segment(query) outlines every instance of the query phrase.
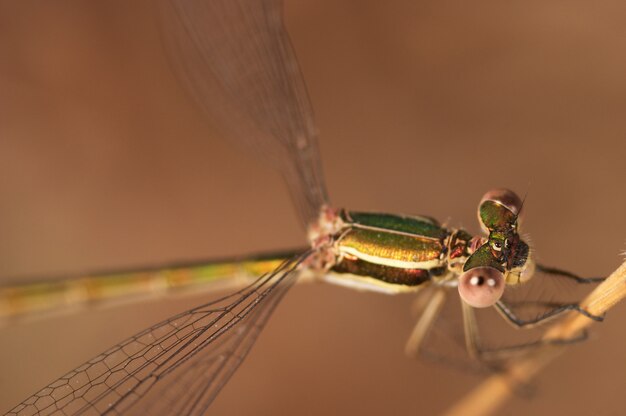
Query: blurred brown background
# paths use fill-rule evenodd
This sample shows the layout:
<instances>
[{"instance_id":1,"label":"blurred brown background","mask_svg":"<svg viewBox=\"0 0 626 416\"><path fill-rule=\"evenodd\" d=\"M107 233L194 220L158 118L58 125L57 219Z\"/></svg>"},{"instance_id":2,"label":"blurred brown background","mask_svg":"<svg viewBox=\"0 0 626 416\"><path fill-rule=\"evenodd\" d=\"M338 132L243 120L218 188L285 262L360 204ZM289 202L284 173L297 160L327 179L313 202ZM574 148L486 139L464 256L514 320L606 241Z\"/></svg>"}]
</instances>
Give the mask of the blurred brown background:
<instances>
[{"instance_id":1,"label":"blurred brown background","mask_svg":"<svg viewBox=\"0 0 626 416\"><path fill-rule=\"evenodd\" d=\"M359 209L428 214L477 232L475 208L483 192L494 186L506 186L527 195L525 229L530 234L540 260L588 275L607 274L619 264L626 237L625 153L626 109L626 6L624 2L543 1L519 2L287 0L287 22L309 89L321 133L320 144L328 186L334 205ZM0 1L0 276L18 278L248 253L302 245L305 241L285 190L275 172L216 137L176 83L162 52L152 2ZM280 306L253 351L214 404L215 414L437 414L476 384L476 379L449 369L406 359L401 350L414 322L408 311L412 298L359 293L319 284L295 287ZM119 340L156 321L206 300L206 296L142 303L8 327L0 331L0 411L6 411L35 390ZM606 323L595 326L593 340L572 349L539 377L534 399L513 399L502 414L624 414L626 305L613 309Z\"/></svg>"}]
</instances>

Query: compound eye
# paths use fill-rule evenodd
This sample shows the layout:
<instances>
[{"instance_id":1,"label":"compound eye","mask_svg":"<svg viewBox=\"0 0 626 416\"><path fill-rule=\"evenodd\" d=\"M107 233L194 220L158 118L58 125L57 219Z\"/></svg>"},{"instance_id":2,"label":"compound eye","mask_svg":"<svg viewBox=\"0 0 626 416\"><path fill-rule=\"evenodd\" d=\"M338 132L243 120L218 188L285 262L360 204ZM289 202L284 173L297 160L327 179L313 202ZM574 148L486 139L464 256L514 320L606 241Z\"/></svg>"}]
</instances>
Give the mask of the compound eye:
<instances>
[{"instance_id":1,"label":"compound eye","mask_svg":"<svg viewBox=\"0 0 626 416\"><path fill-rule=\"evenodd\" d=\"M485 194L481 200L481 204L486 201L493 201L505 207L515 215L519 215L522 207L522 202L518 195L512 191L508 189L502 188L497 189L493 189L489 191Z\"/></svg>"},{"instance_id":2,"label":"compound eye","mask_svg":"<svg viewBox=\"0 0 626 416\"><path fill-rule=\"evenodd\" d=\"M505 286L505 282L503 273L496 269L491 267L475 267L462 274L459 278L458 289L461 298L469 305L476 308L485 308L493 305L501 298Z\"/></svg>"},{"instance_id":3,"label":"compound eye","mask_svg":"<svg viewBox=\"0 0 626 416\"><path fill-rule=\"evenodd\" d=\"M481 227L484 232L488 233L495 230L501 230L516 231L521 221L520 215L522 207L522 202L518 196L512 191L505 189L495 189L486 193L481 200L478 210L478 216Z\"/></svg>"}]
</instances>

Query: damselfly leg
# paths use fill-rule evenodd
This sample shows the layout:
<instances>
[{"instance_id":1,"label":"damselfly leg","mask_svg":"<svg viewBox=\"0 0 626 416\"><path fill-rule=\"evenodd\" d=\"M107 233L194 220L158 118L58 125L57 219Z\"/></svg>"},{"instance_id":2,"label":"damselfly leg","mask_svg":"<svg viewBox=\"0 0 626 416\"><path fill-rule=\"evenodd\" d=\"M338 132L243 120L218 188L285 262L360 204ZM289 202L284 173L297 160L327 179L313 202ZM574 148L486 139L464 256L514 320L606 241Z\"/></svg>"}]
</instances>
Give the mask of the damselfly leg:
<instances>
[{"instance_id":1,"label":"damselfly leg","mask_svg":"<svg viewBox=\"0 0 626 416\"><path fill-rule=\"evenodd\" d=\"M406 354L411 357L423 356L428 359L466 369L475 370L485 369L498 371L507 362L549 344L567 344L580 342L588 338L585 331L570 338L548 339L542 337L541 327L560 317L565 311L575 311L594 320L602 320L603 317L591 315L576 302L581 297L573 293L566 295L577 287L583 288L601 282L604 278L582 278L572 273L551 267L537 266L535 280L526 287L512 289L490 309L499 313L491 313L471 307L463 301L457 302L453 294L444 287L431 288L428 294L417 299L420 316L406 345ZM446 344L458 344L456 349L451 349ZM550 279L558 281L556 285L549 285ZM507 324L503 327L496 327L503 322ZM465 335L461 338L457 337L458 332ZM457 303L461 306L452 310ZM464 348L457 348L461 343ZM512 333L507 328L513 328Z\"/></svg>"},{"instance_id":2,"label":"damselfly leg","mask_svg":"<svg viewBox=\"0 0 626 416\"><path fill-rule=\"evenodd\" d=\"M575 311L595 321L602 321L605 316L597 316L590 313L581 307L578 303L572 302L559 302L547 300L535 299L517 301L508 301L505 299L500 299L495 305L498 311L513 325L519 328L530 327L543 323L559 316L568 311ZM587 285L596 284L602 282L604 278L593 277L591 278L584 278L570 272L556 268L539 265L537 265L537 271L543 273L544 279L559 278L576 285ZM522 310L525 308L533 308L542 309L541 313L534 317L530 318L521 317L515 310Z\"/></svg>"}]
</instances>

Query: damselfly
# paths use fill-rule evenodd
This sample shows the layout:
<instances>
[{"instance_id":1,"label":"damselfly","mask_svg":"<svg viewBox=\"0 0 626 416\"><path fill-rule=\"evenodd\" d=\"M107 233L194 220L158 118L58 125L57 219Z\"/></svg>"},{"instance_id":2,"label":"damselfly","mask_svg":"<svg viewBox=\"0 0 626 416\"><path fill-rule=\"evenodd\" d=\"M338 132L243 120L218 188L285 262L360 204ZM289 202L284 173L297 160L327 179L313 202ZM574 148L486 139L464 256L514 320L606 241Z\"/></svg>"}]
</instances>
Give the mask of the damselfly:
<instances>
[{"instance_id":1,"label":"damselfly","mask_svg":"<svg viewBox=\"0 0 626 416\"><path fill-rule=\"evenodd\" d=\"M313 166L313 170L308 170L307 167L311 168L310 163L299 163L295 166L293 166L288 162L286 167L284 168L288 170L289 179L293 182L291 187L297 191L296 195L300 195L306 198L300 198L296 197L296 199L299 203L300 211L304 213L305 220L309 220L312 218L317 217L317 211L324 200L321 196L323 193L318 191L322 190L320 185L311 184L311 182L321 182L321 179L314 176L313 179L306 176L313 172L317 172ZM418 227L420 233L426 232L424 230L424 226L429 232L433 232L437 233L439 232L443 233L438 235L443 241L448 237L448 233L444 230L439 228L433 223L429 220L425 219L404 219L399 217L393 216L388 217L386 216L376 216L367 218L365 220L361 220L362 222L365 221L365 223L363 224L357 222L357 225L362 225L366 227L355 226L354 229L349 227L344 230L347 231L354 231L359 228L364 229L372 226L372 221L374 222L374 226L380 221L387 223L389 219L398 222L398 226L403 227L408 227L412 229ZM304 157L304 160L312 159L314 161L317 159L313 156L307 156L306 152L299 153L303 150L307 150L307 145L310 146L315 145L302 140L303 137L307 138L309 140L313 139L312 138L309 132L303 136L300 136L290 133L285 136L279 136L279 138L285 137L289 140L285 143L287 146L287 153L292 156L296 155L300 157ZM415 277L416 280L412 282L417 282L426 278L421 271L428 270L428 276L429 278L432 271L434 276L435 275L440 272L432 269L438 269L437 264L429 264L427 265L418 265L424 268L416 268L414 263L410 265L414 267L409 267L413 273L410 274L410 276L404 275L399 276L402 277ZM345 251L343 258L347 260L348 262L352 260L356 262L364 260L363 258L359 258L358 254L364 254L355 247L346 245L339 244L339 249ZM308 116L307 117L308 112L303 110L299 105L297 105L288 108L293 109L297 109L296 114L300 114L301 118L296 117L295 119L290 117L287 118L287 120L305 121L309 121ZM338 215L342 222L349 224L354 219L355 215L350 215L349 211ZM280 114L280 111L277 112L275 108L268 114L263 114L261 118L262 120L266 120L266 117L273 115ZM282 164L286 160L291 160L287 158L280 154L276 159ZM376 266L381 266L378 262L378 260L370 261L366 260L370 258L366 257L365 261ZM297 93L296 98L302 99L304 96L302 91L296 88ZM285 40L284 35L279 32L279 38L271 37L270 40ZM513 228L515 221L503 221L509 228ZM287 68L286 75L296 76L294 73L290 73L289 70L293 70L293 68L290 68L288 64L286 67ZM299 129L303 129L303 125L299 125L297 124L288 126L291 128L295 127L297 131ZM384 277L388 275L385 273L378 273L374 272L369 274L377 275L377 277ZM341 266L352 267L349 263L338 262L337 267ZM511 205L512 208L511 212L519 210L519 206L516 204ZM203 33L199 27L191 30L192 33ZM265 300L259 305L266 305L264 308L269 308L270 303ZM195 72L196 75L203 77L206 75L203 71L197 70L200 72ZM438 249L440 254L443 250L443 245L439 248L435 248L434 250L431 246L431 251L435 250L436 252ZM200 80L196 79L195 82L192 78L192 83L196 84L204 82L202 78ZM397 264L383 264L382 266L389 267L397 267ZM334 262L333 257L330 257L330 263L326 263L328 267L335 267L329 264ZM279 52L283 51L279 48L277 49L271 48L266 48L269 50L275 52L278 50ZM290 98L293 105L293 97L280 97L283 99L287 99L289 103ZM425 249L417 250L421 253L426 253L428 250L421 246L419 246ZM324 246L324 235L316 241L320 241ZM306 182L306 186L302 188L300 181L304 180ZM337 240L346 241L341 239L334 234L332 235L336 237L330 240ZM197 14L192 17L198 17L199 19L203 16L201 12ZM296 77L295 80L296 84L290 84L295 87L298 87L298 81L299 81ZM247 103L242 103L236 103L235 108L239 107L242 104L245 106ZM355 239L357 243L362 243L363 241L360 237ZM232 67L227 67L228 73L225 75L231 74ZM274 286L278 289L271 293L278 293L278 290L283 286ZM227 103L231 101L227 97L222 100ZM225 116L229 117L233 115L233 114L237 114L236 110L232 113ZM348 275L345 273L340 273L340 277L345 277ZM471 240L467 239L461 239L463 242L464 240L466 244ZM273 60L277 56L272 56L272 64L277 62ZM290 63L288 58L282 57L287 63ZM362 269L359 265L354 271L358 271ZM355 235L348 235L345 237L349 239ZM403 270L406 269L406 263L404 266L399 268ZM245 117L241 123L245 123L247 119ZM276 156L275 148L272 152L273 155ZM511 237L515 238L517 234L513 233ZM490 250L496 250L497 247L491 247ZM425 261L434 261L433 257ZM501 242L506 245L506 238ZM426 237L433 238L433 235L427 235ZM334 271L343 272L347 270L336 270ZM250 126L243 125L242 128L247 128ZM268 129L275 133L276 129ZM249 66L245 68L254 68L254 66ZM327 224L327 222L323 220L322 224ZM225 333L232 334L232 330ZM303 104L301 103L296 100L296 104ZM510 260L514 263L518 262L515 260ZM290 141L294 139L299 139L301 140L292 141ZM283 77L279 77L279 81L283 79ZM308 193L307 190L311 190L312 193ZM462 255L464 250L462 247L461 249ZM357 251L356 253L351 250L356 249ZM335 216L334 214L331 214L331 218ZM291 148L288 146L292 146L295 145L295 147ZM512 270L515 269L512 267L508 267ZM281 273L278 277L284 276ZM253 102L254 103L258 102L255 99ZM304 193L300 193L304 188ZM445 233L446 238L442 238ZM266 21L262 21L262 23L267 23ZM219 33L226 33L227 31L221 32ZM370 254L365 253L366 256L368 256ZM504 271L510 271L508 268ZM253 14L254 17L259 15ZM269 15L263 15L266 16L272 16L271 14ZM515 258L515 256L512 256L511 259ZM201 42L201 46L205 43ZM237 96L238 100L241 96ZM268 104L272 104L271 100ZM250 111L249 107L246 111ZM356 214L357 218L360 214ZM421 234L419 235L423 237L425 236ZM464 254L470 254L468 250L468 252ZM444 273L439 276L446 275ZM210 345L214 345L212 341ZM178 25L178 22L173 23ZM332 221L333 224L337 221ZM515 264L510 265L515 267ZM151 390L152 393L156 390ZM314 193L316 189L318 192ZM490 242L494 244L497 242ZM498 280L499 279L495 279L494 282ZM277 295L272 294L273 297ZM193 51L186 51L188 52L194 52ZM183 47L185 44L183 41ZM186 62L183 59L182 62ZM256 113L254 110L252 113ZM278 117L284 117L283 115ZM328 260L327 258L322 260ZM458 267L461 264L457 264ZM275 278L278 276L272 276ZM238 324L241 326L244 324ZM196 357L198 354L192 357ZM398 260L397 258L393 261ZM232 20L237 20L236 18ZM217 101L222 101L221 99ZM385 287L390 287L389 285ZM264 318L261 317L257 319ZM387 226L384 227L387 229ZM249 86L251 87L255 85ZM261 145L262 147L265 145ZM444 264L442 263L440 266ZM292 275L286 276L288 277ZM176 47L173 48L176 49ZM199 89L202 90L202 88ZM303 115L304 112L304 118ZM268 310L264 309L262 310Z\"/></svg>"}]
</instances>

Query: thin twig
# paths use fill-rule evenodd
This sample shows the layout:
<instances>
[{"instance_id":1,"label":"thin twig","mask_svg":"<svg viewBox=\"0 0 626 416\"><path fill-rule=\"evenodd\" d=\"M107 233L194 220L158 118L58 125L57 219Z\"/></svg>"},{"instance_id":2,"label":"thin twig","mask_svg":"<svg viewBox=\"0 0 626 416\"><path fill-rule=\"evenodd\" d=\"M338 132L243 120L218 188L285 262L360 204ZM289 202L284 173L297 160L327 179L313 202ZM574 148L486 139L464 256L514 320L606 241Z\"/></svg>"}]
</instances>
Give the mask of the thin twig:
<instances>
[{"instance_id":1,"label":"thin twig","mask_svg":"<svg viewBox=\"0 0 626 416\"><path fill-rule=\"evenodd\" d=\"M462 399L446 412L444 416L481 416L490 415L497 411L516 391L516 387L526 384L548 364L566 349L566 345L549 344L530 355L511 364L504 372L491 376ZM580 303L582 307L593 315L601 316L622 299L626 296L626 261ZM566 317L547 330L543 336L544 340L573 338L590 325L594 321L572 310Z\"/></svg>"}]
</instances>

